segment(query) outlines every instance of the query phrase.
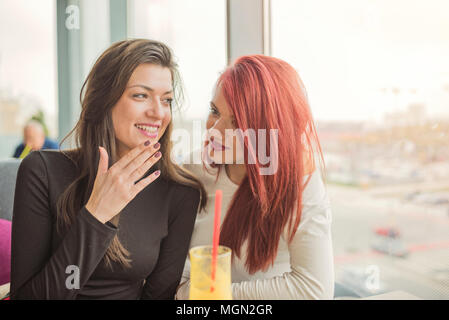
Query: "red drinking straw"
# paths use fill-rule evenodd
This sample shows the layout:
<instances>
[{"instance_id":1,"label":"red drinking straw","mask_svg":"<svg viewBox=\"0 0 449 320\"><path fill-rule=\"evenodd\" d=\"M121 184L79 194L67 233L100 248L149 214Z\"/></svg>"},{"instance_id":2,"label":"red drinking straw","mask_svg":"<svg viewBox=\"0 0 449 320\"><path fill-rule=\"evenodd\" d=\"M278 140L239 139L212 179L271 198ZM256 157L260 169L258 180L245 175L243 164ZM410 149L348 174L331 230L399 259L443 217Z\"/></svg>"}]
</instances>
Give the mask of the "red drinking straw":
<instances>
[{"instance_id":1,"label":"red drinking straw","mask_svg":"<svg viewBox=\"0 0 449 320\"><path fill-rule=\"evenodd\" d=\"M221 213L222 195L222 190L216 190L215 197L215 205L214 228L213 235L212 258L211 278L212 282L211 287L211 292L215 291L214 290L215 275L216 275L217 260L220 232L220 217Z\"/></svg>"}]
</instances>

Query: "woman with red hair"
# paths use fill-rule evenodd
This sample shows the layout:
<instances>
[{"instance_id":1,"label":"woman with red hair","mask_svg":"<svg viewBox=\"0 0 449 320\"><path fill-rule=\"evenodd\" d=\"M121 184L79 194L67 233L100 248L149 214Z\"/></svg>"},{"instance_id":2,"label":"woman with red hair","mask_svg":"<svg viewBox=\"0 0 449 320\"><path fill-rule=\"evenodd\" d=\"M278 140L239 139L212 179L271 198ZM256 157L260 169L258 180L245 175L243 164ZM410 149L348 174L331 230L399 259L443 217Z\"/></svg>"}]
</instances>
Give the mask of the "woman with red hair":
<instances>
[{"instance_id":1,"label":"woman with red hair","mask_svg":"<svg viewBox=\"0 0 449 320\"><path fill-rule=\"evenodd\" d=\"M204 184L208 193L208 204L203 212L198 212L190 247L212 244L214 212L214 196L216 188L223 191L223 209L220 244L232 248L232 291L234 299L333 299L334 275L331 233L331 210L321 173L317 168L315 158L323 165L323 157L303 84L294 68L280 59L261 55L240 56L218 79L206 126L208 131L203 152L203 165L185 164ZM188 298L190 264L187 259L183 277L177 293L178 300Z\"/></svg>"}]
</instances>

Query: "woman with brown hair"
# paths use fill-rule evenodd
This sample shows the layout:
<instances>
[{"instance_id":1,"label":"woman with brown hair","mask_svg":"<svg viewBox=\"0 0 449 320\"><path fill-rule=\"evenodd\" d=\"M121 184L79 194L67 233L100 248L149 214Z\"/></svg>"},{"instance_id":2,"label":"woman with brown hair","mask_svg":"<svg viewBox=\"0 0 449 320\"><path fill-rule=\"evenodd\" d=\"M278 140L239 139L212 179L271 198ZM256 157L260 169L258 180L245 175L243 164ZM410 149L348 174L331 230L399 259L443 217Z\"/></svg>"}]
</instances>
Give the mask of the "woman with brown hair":
<instances>
[{"instance_id":1,"label":"woman with brown hair","mask_svg":"<svg viewBox=\"0 0 449 320\"><path fill-rule=\"evenodd\" d=\"M82 110L79 121L69 135L74 134L76 149L61 151L35 151L24 159L18 171L14 206L12 232L11 299L172 299L181 276L198 206L203 206L206 198L200 203L200 198L204 191L202 184L186 171L171 161L172 105L179 100L180 86L179 74L170 49L163 44L155 41L137 39L115 43L100 56L87 78L81 91Z\"/></svg>"}]
</instances>

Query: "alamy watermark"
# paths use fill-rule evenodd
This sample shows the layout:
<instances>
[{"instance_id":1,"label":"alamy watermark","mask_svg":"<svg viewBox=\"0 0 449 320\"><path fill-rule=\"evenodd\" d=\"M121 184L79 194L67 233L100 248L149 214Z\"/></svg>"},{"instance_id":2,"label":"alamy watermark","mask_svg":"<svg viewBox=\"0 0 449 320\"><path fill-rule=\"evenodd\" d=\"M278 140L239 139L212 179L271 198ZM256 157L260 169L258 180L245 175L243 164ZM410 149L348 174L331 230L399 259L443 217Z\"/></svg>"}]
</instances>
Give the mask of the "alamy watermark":
<instances>
[{"instance_id":1,"label":"alamy watermark","mask_svg":"<svg viewBox=\"0 0 449 320\"><path fill-rule=\"evenodd\" d=\"M368 290L373 291L379 290L380 286L380 271L379 266L375 265L370 265L366 268L365 273L367 277L365 281L365 286Z\"/></svg>"},{"instance_id":2,"label":"alamy watermark","mask_svg":"<svg viewBox=\"0 0 449 320\"><path fill-rule=\"evenodd\" d=\"M65 21L65 25L68 30L79 30L80 28L80 10L78 6L76 5L71 5L67 6L65 11L68 16Z\"/></svg>"},{"instance_id":3,"label":"alamy watermark","mask_svg":"<svg viewBox=\"0 0 449 320\"><path fill-rule=\"evenodd\" d=\"M66 288L70 290L76 289L80 289L80 271L78 266L74 265L70 265L66 267L65 273L70 275L66 278L65 284Z\"/></svg>"},{"instance_id":4,"label":"alamy watermark","mask_svg":"<svg viewBox=\"0 0 449 320\"><path fill-rule=\"evenodd\" d=\"M278 169L278 162L279 158L278 143L279 136L278 129L225 129L223 134L219 130L212 128L202 132L200 119L192 122L192 131L185 129L174 129L172 133L171 139L173 143L173 147L171 156L173 161L188 164L200 164L203 162L221 164L245 164L245 155L246 153L247 164L259 164L259 175L272 175L276 173ZM193 157L184 158L198 147L202 148L203 156L199 154L193 153Z\"/></svg>"}]
</instances>

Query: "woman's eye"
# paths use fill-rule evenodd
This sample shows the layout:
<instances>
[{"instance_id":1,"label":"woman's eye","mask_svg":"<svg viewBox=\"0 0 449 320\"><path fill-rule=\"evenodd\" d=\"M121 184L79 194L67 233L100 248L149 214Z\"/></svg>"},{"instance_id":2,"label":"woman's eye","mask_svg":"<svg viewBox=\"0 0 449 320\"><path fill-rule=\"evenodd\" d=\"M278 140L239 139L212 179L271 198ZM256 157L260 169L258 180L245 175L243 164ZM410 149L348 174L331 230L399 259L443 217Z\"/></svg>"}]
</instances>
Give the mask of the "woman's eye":
<instances>
[{"instance_id":1,"label":"woman's eye","mask_svg":"<svg viewBox=\"0 0 449 320\"><path fill-rule=\"evenodd\" d=\"M134 98L145 99L148 97L147 94L141 93L143 94L134 94L133 96Z\"/></svg>"},{"instance_id":2,"label":"woman's eye","mask_svg":"<svg viewBox=\"0 0 449 320\"><path fill-rule=\"evenodd\" d=\"M166 98L168 99L164 99L163 102L167 105L171 106L173 101L173 98Z\"/></svg>"},{"instance_id":3,"label":"woman's eye","mask_svg":"<svg viewBox=\"0 0 449 320\"><path fill-rule=\"evenodd\" d=\"M219 113L217 109L215 107L211 106L210 107L210 113L214 115L219 115Z\"/></svg>"}]
</instances>

